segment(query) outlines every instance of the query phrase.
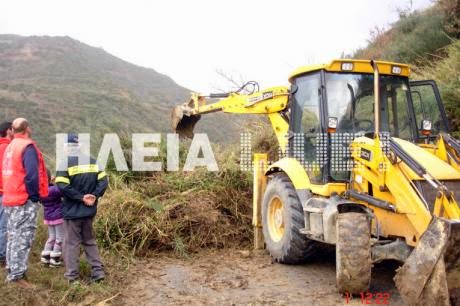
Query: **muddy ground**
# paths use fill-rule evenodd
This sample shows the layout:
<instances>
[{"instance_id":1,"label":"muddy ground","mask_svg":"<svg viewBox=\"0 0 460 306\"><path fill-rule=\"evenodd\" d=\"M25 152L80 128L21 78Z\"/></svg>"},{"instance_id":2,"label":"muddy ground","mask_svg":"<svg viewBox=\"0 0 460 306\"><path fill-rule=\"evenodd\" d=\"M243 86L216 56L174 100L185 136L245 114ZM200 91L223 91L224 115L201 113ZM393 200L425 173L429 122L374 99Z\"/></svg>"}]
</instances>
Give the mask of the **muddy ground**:
<instances>
[{"instance_id":1,"label":"muddy ground","mask_svg":"<svg viewBox=\"0 0 460 306\"><path fill-rule=\"evenodd\" d=\"M262 251L258 252L240 251L231 250L197 255L189 259L180 259L161 256L138 264L131 269L131 284L121 293L122 304L131 305L191 305L214 304L222 305L243 304L310 305L347 305L347 301L345 297L338 294L335 285L335 267L334 258L330 256L309 264L298 266L292 266L273 263L269 255ZM377 264L373 270L373 280L370 291L374 293L389 293L390 297L388 303L392 305L403 305L392 280L397 265L393 263ZM348 305L359 305L365 304L358 296L348 301ZM373 298L372 304L383 303Z\"/></svg>"}]
</instances>

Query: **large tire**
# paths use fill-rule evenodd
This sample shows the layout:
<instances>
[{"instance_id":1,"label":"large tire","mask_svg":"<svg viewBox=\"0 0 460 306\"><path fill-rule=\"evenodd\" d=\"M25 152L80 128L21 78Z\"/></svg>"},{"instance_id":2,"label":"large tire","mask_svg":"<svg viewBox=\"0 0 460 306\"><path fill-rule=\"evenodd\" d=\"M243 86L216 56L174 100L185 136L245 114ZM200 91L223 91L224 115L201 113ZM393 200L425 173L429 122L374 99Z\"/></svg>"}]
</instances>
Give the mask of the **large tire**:
<instances>
[{"instance_id":1,"label":"large tire","mask_svg":"<svg viewBox=\"0 0 460 306\"><path fill-rule=\"evenodd\" d=\"M273 259L277 262L287 264L297 264L302 263L313 257L318 249L321 249L318 242L309 239L298 231L304 227L303 209L294 187L288 177L283 174L275 174L268 184L264 196L262 206L262 213L263 231L266 247Z\"/></svg>"},{"instance_id":2,"label":"large tire","mask_svg":"<svg viewBox=\"0 0 460 306\"><path fill-rule=\"evenodd\" d=\"M368 291L371 279L371 270L372 266L371 257L370 228L370 221L366 214L354 212L346 212L338 215L337 224L336 264L336 281L339 292L343 293L347 292L353 294L357 294Z\"/></svg>"}]
</instances>

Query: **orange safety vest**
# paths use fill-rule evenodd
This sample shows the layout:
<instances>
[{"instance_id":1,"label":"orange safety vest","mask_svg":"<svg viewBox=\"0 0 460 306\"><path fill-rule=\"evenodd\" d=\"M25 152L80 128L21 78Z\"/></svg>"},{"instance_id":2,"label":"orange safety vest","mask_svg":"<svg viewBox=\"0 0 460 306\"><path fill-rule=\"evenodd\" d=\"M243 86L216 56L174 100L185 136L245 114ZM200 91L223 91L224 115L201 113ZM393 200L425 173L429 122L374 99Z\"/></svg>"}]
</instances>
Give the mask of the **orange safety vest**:
<instances>
[{"instance_id":1,"label":"orange safety vest","mask_svg":"<svg viewBox=\"0 0 460 306\"><path fill-rule=\"evenodd\" d=\"M2 164L4 153L6 149L6 148L9 144L11 142L9 138L3 137L5 138L0 138L0 195L4 194L3 193L2 174Z\"/></svg>"},{"instance_id":2,"label":"orange safety vest","mask_svg":"<svg viewBox=\"0 0 460 306\"><path fill-rule=\"evenodd\" d=\"M39 170L39 194L42 199L48 195L48 180L46 168L41 151L38 148L33 140L21 134L15 134L14 138L5 150L4 155L2 168L3 184L3 206L19 206L25 204L29 197L24 180L25 180L26 172L23 163L23 155L24 151L28 145L32 144L35 148L37 152L39 163L38 172Z\"/></svg>"}]
</instances>

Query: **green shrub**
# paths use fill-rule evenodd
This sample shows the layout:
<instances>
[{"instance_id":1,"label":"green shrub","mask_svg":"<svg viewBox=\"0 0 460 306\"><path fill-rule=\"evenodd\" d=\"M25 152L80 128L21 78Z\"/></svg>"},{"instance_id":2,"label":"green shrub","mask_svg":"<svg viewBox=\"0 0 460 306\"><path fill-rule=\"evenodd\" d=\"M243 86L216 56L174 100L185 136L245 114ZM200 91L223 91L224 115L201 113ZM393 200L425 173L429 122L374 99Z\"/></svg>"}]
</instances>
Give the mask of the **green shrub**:
<instances>
[{"instance_id":1,"label":"green shrub","mask_svg":"<svg viewBox=\"0 0 460 306\"><path fill-rule=\"evenodd\" d=\"M455 40L446 50L446 55L441 59L435 62L425 61L422 66L416 67L414 68L415 74L415 78L420 79L432 79L436 81L439 87L441 94L449 119L453 133L457 138L460 137L460 40Z\"/></svg>"},{"instance_id":2,"label":"green shrub","mask_svg":"<svg viewBox=\"0 0 460 306\"><path fill-rule=\"evenodd\" d=\"M401 13L399 20L392 24L388 30L378 30L371 32L371 38L367 47L355 51L354 58L360 58L376 59L408 63L415 63L421 61L425 58L438 54L442 48L450 44L451 40L445 31L446 13L438 4L432 7L422 11L415 11L411 13Z\"/></svg>"}]
</instances>

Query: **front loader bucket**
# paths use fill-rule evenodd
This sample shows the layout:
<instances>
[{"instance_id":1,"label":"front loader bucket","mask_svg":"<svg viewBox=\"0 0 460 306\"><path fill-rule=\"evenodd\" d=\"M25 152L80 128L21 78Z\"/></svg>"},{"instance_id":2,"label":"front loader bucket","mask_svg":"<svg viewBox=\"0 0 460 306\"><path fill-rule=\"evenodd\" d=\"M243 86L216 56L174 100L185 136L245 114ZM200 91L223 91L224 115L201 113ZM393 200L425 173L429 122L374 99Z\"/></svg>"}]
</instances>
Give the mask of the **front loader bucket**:
<instances>
[{"instance_id":1,"label":"front loader bucket","mask_svg":"<svg viewBox=\"0 0 460 306\"><path fill-rule=\"evenodd\" d=\"M452 305L460 305L460 221L455 223L451 223L451 232L444 256L445 264L446 262L447 282L449 290L449 294L451 299Z\"/></svg>"},{"instance_id":2,"label":"front loader bucket","mask_svg":"<svg viewBox=\"0 0 460 306\"><path fill-rule=\"evenodd\" d=\"M398 271L394 279L402 298L407 305L449 305L449 298L454 305L460 305L456 302L460 298L459 294L460 278L459 274L460 234L460 223L455 223L448 220L434 217L428 228L421 237L417 246L411 253L403 265Z\"/></svg>"},{"instance_id":3,"label":"front loader bucket","mask_svg":"<svg viewBox=\"0 0 460 306\"><path fill-rule=\"evenodd\" d=\"M173 131L177 133L182 137L193 138L193 133L194 127L201 117L200 115L192 114L192 109L187 103L174 107L171 113L171 123Z\"/></svg>"}]
</instances>

